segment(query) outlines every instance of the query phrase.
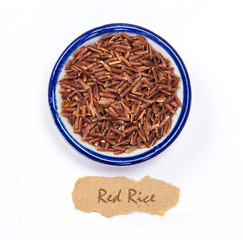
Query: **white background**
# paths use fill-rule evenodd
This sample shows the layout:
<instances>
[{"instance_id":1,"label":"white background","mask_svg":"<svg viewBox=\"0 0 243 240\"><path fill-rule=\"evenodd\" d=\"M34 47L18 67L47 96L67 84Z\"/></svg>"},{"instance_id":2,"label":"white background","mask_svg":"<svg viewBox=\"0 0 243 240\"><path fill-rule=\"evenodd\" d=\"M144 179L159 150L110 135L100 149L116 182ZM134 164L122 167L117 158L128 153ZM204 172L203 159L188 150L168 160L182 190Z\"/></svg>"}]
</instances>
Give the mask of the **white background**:
<instances>
[{"instance_id":1,"label":"white background","mask_svg":"<svg viewBox=\"0 0 243 240\"><path fill-rule=\"evenodd\" d=\"M243 63L242 8L241 1L214 1L210 0L134 1L130 0L116 1L105 0L99 1L26 1L1 1L0 8L0 64L1 68L0 81L1 110L0 191L0 240L17 239L25 240L34 239L154 239L243 239L242 224L243 206L243 191L242 90L243 85L242 70ZM49 77L56 60L69 43L84 32L94 27L113 22L123 22L136 24L148 28L166 39L178 52L186 64L191 80L193 97L190 115L187 123L180 136L169 149L150 161L131 167L111 167L94 162L81 155L71 147L59 133L51 117L47 97ZM86 214L74 209L71 196L75 181L79 178L87 175L110 176L126 176L138 180L147 175L164 180L181 188L181 195L178 205L166 213L163 217L140 213L118 216L108 219L97 213Z\"/></svg>"}]
</instances>

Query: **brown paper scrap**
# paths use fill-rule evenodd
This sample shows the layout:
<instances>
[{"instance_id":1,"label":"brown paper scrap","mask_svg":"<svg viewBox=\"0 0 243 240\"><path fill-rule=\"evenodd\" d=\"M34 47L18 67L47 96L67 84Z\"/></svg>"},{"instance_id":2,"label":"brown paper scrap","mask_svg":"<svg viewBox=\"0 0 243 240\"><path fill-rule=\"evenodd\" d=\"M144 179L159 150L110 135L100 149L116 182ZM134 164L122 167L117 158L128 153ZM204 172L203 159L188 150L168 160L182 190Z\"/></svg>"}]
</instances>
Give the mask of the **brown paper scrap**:
<instances>
[{"instance_id":1,"label":"brown paper scrap","mask_svg":"<svg viewBox=\"0 0 243 240\"><path fill-rule=\"evenodd\" d=\"M93 177L87 176L77 180L72 195L75 208L85 212L98 212L104 216L109 217L120 214L127 214L133 212L144 212L152 214L162 215L169 209L175 206L179 199L180 189L163 181L151 178L147 176L143 178L138 182L124 177Z\"/></svg>"}]
</instances>

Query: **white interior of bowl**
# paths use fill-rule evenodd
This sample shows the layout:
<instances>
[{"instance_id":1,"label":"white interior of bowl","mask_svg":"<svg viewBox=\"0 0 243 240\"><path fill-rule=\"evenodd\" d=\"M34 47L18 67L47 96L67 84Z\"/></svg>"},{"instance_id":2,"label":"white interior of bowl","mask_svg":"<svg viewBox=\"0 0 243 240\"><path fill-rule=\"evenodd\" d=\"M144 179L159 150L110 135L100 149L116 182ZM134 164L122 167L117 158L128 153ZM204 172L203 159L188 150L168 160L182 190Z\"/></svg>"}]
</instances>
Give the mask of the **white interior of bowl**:
<instances>
[{"instance_id":1,"label":"white interior of bowl","mask_svg":"<svg viewBox=\"0 0 243 240\"><path fill-rule=\"evenodd\" d=\"M92 145L85 141L82 141L81 138L80 134L73 133L73 129L71 125L67 120L67 118L60 115L61 111L62 100L61 95L59 92L60 88L60 84L57 84L56 91L56 99L58 110L58 112L63 123L67 130L72 136L75 139L82 145L87 148L91 149L92 151L97 152L96 148ZM179 76L181 77L181 76L177 67L173 60L170 56L164 49L154 42L149 39L147 39L149 43L155 50L160 52L164 57L170 60L170 66L175 68L174 73ZM138 149L130 153L123 153L117 156L118 157L126 157L135 156L139 154L143 153L149 150L148 148L144 147L146 148ZM178 109L172 118L172 125L171 130L173 129L179 117L182 108L178 108ZM177 95L181 101L182 103L183 101L183 86L181 82L180 85L178 89L177 90ZM92 39L91 39L83 44L84 45L94 45L98 41L100 37L96 37ZM113 153L114 152L100 152L99 150L99 153L107 156L116 157ZM64 68L63 68L59 76L58 81L62 79L63 79L64 75L66 74ZM159 141L157 141L156 145L149 149L153 148L160 143L166 138L168 134L164 135ZM134 34L126 33L130 36L134 36ZM67 60L67 61L73 57L71 55ZM80 45L78 48L81 47Z\"/></svg>"}]
</instances>

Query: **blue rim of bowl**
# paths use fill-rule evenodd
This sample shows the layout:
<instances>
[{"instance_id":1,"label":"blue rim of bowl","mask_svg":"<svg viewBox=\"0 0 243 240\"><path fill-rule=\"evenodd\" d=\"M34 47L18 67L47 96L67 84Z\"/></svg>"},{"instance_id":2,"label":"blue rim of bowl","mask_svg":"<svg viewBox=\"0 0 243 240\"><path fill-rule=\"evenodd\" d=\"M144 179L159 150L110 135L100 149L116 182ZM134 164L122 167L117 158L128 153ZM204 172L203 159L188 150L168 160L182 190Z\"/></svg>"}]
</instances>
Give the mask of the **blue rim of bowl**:
<instances>
[{"instance_id":1,"label":"blue rim of bowl","mask_svg":"<svg viewBox=\"0 0 243 240\"><path fill-rule=\"evenodd\" d=\"M76 150L91 159L101 163L120 166L131 165L146 161L156 156L170 146L172 143L178 136L182 130L187 120L189 114L191 103L191 91L189 75L183 62L179 55L170 44L161 37L149 30L145 28L135 25L123 23L116 23L114 24L108 24L90 30L81 35L72 42L64 51L58 59L54 67L50 78L48 96L50 108L56 125L63 136ZM183 99L182 108L178 119L174 127L162 142L147 151L137 155L128 157L117 157L107 156L99 153L87 148L75 139L72 136L67 130L59 115L56 100L56 87L59 76L67 60L75 49L79 47L87 41L93 38L110 33L117 33L122 31L141 35L153 41L164 49L171 57L177 66L180 73L183 86Z\"/></svg>"}]
</instances>

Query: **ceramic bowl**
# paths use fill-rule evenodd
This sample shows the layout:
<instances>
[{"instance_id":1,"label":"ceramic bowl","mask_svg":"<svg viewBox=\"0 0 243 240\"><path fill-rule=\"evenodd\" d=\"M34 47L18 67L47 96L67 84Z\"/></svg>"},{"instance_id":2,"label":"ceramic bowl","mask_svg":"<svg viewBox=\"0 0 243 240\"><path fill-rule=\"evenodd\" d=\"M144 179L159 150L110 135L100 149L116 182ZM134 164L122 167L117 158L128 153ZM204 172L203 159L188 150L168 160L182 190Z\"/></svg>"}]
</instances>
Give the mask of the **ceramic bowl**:
<instances>
[{"instance_id":1,"label":"ceramic bowl","mask_svg":"<svg viewBox=\"0 0 243 240\"><path fill-rule=\"evenodd\" d=\"M50 78L49 89L49 105L56 125L63 136L74 148L84 155L93 160L103 163L113 165L127 165L136 164L152 158L159 154L172 144L172 143L178 136L182 130L186 122L189 113L191 100L191 90L189 77L185 66L178 53L174 50L172 46L161 37L149 30L135 25L117 23L119 24L110 24L95 28L86 32L73 41L63 52L57 61L54 67ZM183 105L182 108L178 108L178 109L172 118L172 124L171 131L161 139L152 147L148 148L138 149L130 153L124 153L116 156L111 152L100 152L96 151L95 147L87 142L81 141L80 135L73 133L73 127L68 123L66 118L60 115L62 98L59 92L61 86L57 83L65 74L64 67L68 60L72 57L72 53L78 48L83 45L94 44L103 35L119 32L124 32L130 35L141 35L145 37L155 50L161 52L164 57L168 58L171 62L170 66L175 68L175 73L181 77L181 81L180 86L177 91L177 95L180 99Z\"/></svg>"}]
</instances>

